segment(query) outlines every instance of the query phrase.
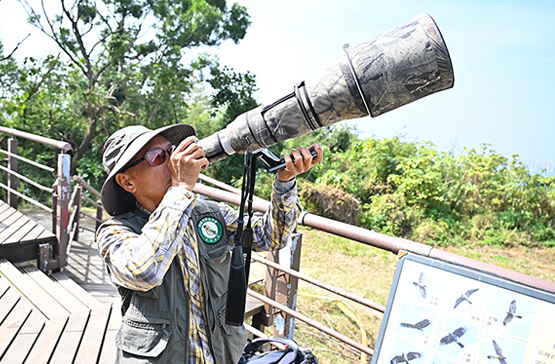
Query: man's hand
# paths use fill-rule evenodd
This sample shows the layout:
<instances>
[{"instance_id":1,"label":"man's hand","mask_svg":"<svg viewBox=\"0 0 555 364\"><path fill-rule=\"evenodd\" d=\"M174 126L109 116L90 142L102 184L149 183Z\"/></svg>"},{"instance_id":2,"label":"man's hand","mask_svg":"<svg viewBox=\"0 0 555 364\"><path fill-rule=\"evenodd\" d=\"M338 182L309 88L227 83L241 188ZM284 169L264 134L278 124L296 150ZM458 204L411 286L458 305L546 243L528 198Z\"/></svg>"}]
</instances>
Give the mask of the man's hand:
<instances>
[{"instance_id":1,"label":"man's hand","mask_svg":"<svg viewBox=\"0 0 555 364\"><path fill-rule=\"evenodd\" d=\"M277 180L281 182L285 182L290 180L300 174L307 171L315 165L323 160L323 152L322 148L319 144L315 144L309 148L301 147L297 150L293 149L290 154L283 155L286 163L285 168L280 169L277 173ZM314 158L311 153L312 150L316 151L316 155ZM295 158L294 164L291 155Z\"/></svg>"},{"instance_id":2,"label":"man's hand","mask_svg":"<svg viewBox=\"0 0 555 364\"><path fill-rule=\"evenodd\" d=\"M182 186L186 188L187 190L192 191L198 178L198 176L201 170L209 165L209 163L201 146L197 144L198 139L194 136L190 136L181 142L176 148L170 157L170 160L168 166L172 180L172 186L177 187Z\"/></svg>"}]
</instances>

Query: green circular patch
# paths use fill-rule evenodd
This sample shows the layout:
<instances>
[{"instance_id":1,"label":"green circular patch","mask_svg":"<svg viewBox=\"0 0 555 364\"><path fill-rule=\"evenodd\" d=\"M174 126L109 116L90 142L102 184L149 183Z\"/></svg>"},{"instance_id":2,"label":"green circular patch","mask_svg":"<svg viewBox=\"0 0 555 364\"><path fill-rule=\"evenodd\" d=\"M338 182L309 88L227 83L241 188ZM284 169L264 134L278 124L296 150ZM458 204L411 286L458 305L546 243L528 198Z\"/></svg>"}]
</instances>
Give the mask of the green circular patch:
<instances>
[{"instance_id":1,"label":"green circular patch","mask_svg":"<svg viewBox=\"0 0 555 364\"><path fill-rule=\"evenodd\" d=\"M223 227L220 221L212 217L205 217L200 220L198 224L198 231L201 238L204 242L211 244L216 243L220 240L223 235Z\"/></svg>"}]
</instances>

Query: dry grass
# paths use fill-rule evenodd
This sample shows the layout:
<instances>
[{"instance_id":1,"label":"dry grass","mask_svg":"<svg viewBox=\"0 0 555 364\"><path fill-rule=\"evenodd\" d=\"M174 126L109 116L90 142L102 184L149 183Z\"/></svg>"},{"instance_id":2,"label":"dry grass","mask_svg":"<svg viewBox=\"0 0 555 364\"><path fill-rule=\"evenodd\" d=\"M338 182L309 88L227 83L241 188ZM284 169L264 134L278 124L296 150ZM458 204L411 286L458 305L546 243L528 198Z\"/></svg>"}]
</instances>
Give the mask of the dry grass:
<instances>
[{"instance_id":1,"label":"dry grass","mask_svg":"<svg viewBox=\"0 0 555 364\"><path fill-rule=\"evenodd\" d=\"M339 287L382 305L386 305L396 265L396 256L389 252L311 229L302 229L303 239L301 266L302 272L334 286ZM299 286L298 311L317 320L343 334L360 342L361 334L358 325L347 317L333 301L340 300L345 303L355 312L367 333L369 346L374 348L383 314L301 281ZM305 324L297 320L295 335L296 340L302 345L310 348L315 354L321 364L330 363L349 363L360 362L359 352Z\"/></svg>"}]
</instances>

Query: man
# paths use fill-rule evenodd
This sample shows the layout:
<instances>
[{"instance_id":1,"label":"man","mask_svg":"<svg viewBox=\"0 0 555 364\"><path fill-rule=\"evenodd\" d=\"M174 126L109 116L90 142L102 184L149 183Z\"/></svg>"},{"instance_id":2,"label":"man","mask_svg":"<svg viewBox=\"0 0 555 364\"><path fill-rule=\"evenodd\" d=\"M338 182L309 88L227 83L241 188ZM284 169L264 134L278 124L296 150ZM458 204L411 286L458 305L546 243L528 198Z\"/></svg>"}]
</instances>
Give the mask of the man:
<instances>
[{"instance_id":1,"label":"man","mask_svg":"<svg viewBox=\"0 0 555 364\"><path fill-rule=\"evenodd\" d=\"M237 212L226 205L201 200L192 191L201 170L209 164L202 149L196 142L194 128L185 124L178 124L154 130L141 126L126 127L113 134L104 145L103 162L108 175L101 192L102 205L113 218L102 225L97 232L100 253L104 257L112 280L122 296L122 324L116 337L117 363L201 363L232 364L239 360L247 337L245 328L225 325L225 312L231 249L234 245L238 216ZM322 160L323 154L320 145L314 145L317 155L313 159L308 148L302 147L290 153L296 158L294 164L290 155L285 155L286 167L276 173L270 210L254 222L253 250L276 250L286 245L296 224L300 209L296 188L295 176L306 171Z\"/></svg>"}]
</instances>

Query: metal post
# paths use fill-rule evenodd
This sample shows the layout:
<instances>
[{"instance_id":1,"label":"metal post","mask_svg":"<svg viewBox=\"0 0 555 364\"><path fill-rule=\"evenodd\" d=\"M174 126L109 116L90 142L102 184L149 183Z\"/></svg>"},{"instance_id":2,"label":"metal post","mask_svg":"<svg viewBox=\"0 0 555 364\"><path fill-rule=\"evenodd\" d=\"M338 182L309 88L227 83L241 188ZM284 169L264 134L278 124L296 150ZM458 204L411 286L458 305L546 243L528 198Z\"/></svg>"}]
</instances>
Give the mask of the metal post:
<instances>
[{"instance_id":1,"label":"metal post","mask_svg":"<svg viewBox=\"0 0 555 364\"><path fill-rule=\"evenodd\" d=\"M53 188L52 197L52 222L51 227L52 233L56 235L57 216L58 196L58 180L57 180L53 183L52 190Z\"/></svg>"},{"instance_id":2,"label":"metal post","mask_svg":"<svg viewBox=\"0 0 555 364\"><path fill-rule=\"evenodd\" d=\"M296 233L292 235L291 255L290 266L292 270L299 271L300 265L302 242L302 233ZM296 311L298 287L299 278L287 274L286 277L288 282L287 289L287 307L295 311ZM286 314L285 321L285 338L294 339L295 318L289 314Z\"/></svg>"},{"instance_id":3,"label":"metal post","mask_svg":"<svg viewBox=\"0 0 555 364\"><path fill-rule=\"evenodd\" d=\"M97 206L96 216L96 220L95 231L99 228L103 219L103 209L101 206L101 202L99 199L98 202L99 206Z\"/></svg>"},{"instance_id":4,"label":"metal post","mask_svg":"<svg viewBox=\"0 0 555 364\"><path fill-rule=\"evenodd\" d=\"M73 240L75 241L79 241L80 215L81 217L81 199L82 187L79 185L75 187L75 198L73 202L73 205L75 216L74 226L69 227L75 232L73 235Z\"/></svg>"},{"instance_id":5,"label":"metal post","mask_svg":"<svg viewBox=\"0 0 555 364\"><path fill-rule=\"evenodd\" d=\"M69 222L69 204L71 191L70 176L70 171L71 159L70 155L61 152L58 156L58 173L57 196L57 204L56 235L58 243L57 254L57 269L64 268L67 264L67 250L69 234L68 224Z\"/></svg>"},{"instance_id":6,"label":"metal post","mask_svg":"<svg viewBox=\"0 0 555 364\"><path fill-rule=\"evenodd\" d=\"M9 153L7 162L7 166L10 171L18 173L18 159L14 158ZM8 139L8 152L12 154L18 154L18 141L15 137ZM18 185L18 179L16 175L10 173L8 176L8 187L12 189L17 191ZM18 207L18 200L16 195L8 191L7 194L7 200L10 206L17 210Z\"/></svg>"},{"instance_id":7,"label":"metal post","mask_svg":"<svg viewBox=\"0 0 555 364\"><path fill-rule=\"evenodd\" d=\"M252 323L253 327L260 331L264 331L264 327L272 326L273 322L272 320L274 313L274 308L270 305L265 303L262 311L259 313L253 316ZM272 300L275 299L277 283L277 275L279 272L276 268L267 267L266 272L264 291L264 296ZM267 259L273 262L279 262L278 252L267 252Z\"/></svg>"},{"instance_id":8,"label":"metal post","mask_svg":"<svg viewBox=\"0 0 555 364\"><path fill-rule=\"evenodd\" d=\"M277 291L275 294L275 301L280 304L294 310L296 309L297 298L298 278L284 273L277 273ZM300 264L300 257L302 238L302 234L296 233L291 235L292 243L289 250L284 249L280 251L279 264L288 268L298 271ZM294 329L295 321L293 317L285 312L281 311L275 313L274 322L274 336L282 336L293 339L294 335Z\"/></svg>"}]
</instances>

